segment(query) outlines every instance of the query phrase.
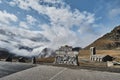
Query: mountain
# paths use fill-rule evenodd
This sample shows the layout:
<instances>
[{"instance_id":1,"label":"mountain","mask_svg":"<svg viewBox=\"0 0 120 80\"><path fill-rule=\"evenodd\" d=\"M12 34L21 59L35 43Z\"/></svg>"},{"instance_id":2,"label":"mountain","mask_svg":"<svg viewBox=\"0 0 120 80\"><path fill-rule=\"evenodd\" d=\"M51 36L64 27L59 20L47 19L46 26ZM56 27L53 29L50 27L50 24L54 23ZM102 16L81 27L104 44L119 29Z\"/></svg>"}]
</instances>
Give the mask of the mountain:
<instances>
[{"instance_id":1,"label":"mountain","mask_svg":"<svg viewBox=\"0 0 120 80\"><path fill-rule=\"evenodd\" d=\"M50 40L45 37L44 35L37 31L32 31L19 28L13 27L4 27L6 26L2 27L0 25L0 55L2 55L2 53L5 53L5 55L8 54L12 54L10 53L15 54L21 56L32 56L39 55L43 48L44 49L46 46L46 44L50 43Z\"/></svg>"},{"instance_id":2,"label":"mountain","mask_svg":"<svg viewBox=\"0 0 120 80\"><path fill-rule=\"evenodd\" d=\"M106 34L100 38L95 41L91 44L84 48L85 49L90 49L90 47L96 47L98 49L108 50L113 49L120 49L120 25L116 27L112 30L112 31Z\"/></svg>"},{"instance_id":3,"label":"mountain","mask_svg":"<svg viewBox=\"0 0 120 80\"><path fill-rule=\"evenodd\" d=\"M50 48L44 48L40 54L39 54L38 58L42 58L51 57L55 57L56 53L54 52L56 51Z\"/></svg>"}]
</instances>

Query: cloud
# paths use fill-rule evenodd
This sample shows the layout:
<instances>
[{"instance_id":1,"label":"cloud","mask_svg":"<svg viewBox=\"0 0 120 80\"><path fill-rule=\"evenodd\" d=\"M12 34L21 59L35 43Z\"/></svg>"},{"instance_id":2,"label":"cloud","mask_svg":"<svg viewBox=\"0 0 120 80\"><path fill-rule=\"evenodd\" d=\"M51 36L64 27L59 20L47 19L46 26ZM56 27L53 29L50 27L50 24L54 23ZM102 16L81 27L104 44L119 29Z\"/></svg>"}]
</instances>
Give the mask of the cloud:
<instances>
[{"instance_id":1,"label":"cloud","mask_svg":"<svg viewBox=\"0 0 120 80\"><path fill-rule=\"evenodd\" d=\"M94 29L92 27L95 21L95 14L90 13L86 11L81 12L77 9L72 10L70 6L63 1L57 0L14 0L10 2L10 3L14 4L20 8L24 10L29 10L29 11L33 10L39 13L40 16L47 16L50 22L49 23L39 24L41 29L42 29L41 34L42 34L48 38L48 39L52 41L51 45L52 44L54 43L58 45L56 46L55 47L66 44L76 46L78 46L78 43L87 38L80 37L85 34L86 34L86 37L87 37L87 34L92 34L90 35L95 36L94 31ZM31 16L29 14L27 17L27 21L30 23L37 21ZM89 44L82 44L84 45L79 44L79 46L85 46ZM76 31L72 30L73 28L77 28ZM89 43L91 42L93 41L89 41Z\"/></svg>"},{"instance_id":2,"label":"cloud","mask_svg":"<svg viewBox=\"0 0 120 80\"><path fill-rule=\"evenodd\" d=\"M38 22L37 21L33 16L29 15L27 15L26 20L27 18L27 23L32 25L36 23L34 22Z\"/></svg>"},{"instance_id":3,"label":"cloud","mask_svg":"<svg viewBox=\"0 0 120 80\"><path fill-rule=\"evenodd\" d=\"M40 53L42 50L43 49L47 47L46 44L50 43L49 42L47 38L43 36L40 32L36 31L32 31L20 28L12 27L4 26L0 26L0 48L6 49L10 52L18 55L27 56L31 56L40 54ZM27 50L28 48L32 49L32 51ZM23 47L21 50L20 47Z\"/></svg>"},{"instance_id":4,"label":"cloud","mask_svg":"<svg viewBox=\"0 0 120 80\"><path fill-rule=\"evenodd\" d=\"M29 29L29 28L26 22L21 21L19 24L20 27L25 29Z\"/></svg>"},{"instance_id":5,"label":"cloud","mask_svg":"<svg viewBox=\"0 0 120 80\"><path fill-rule=\"evenodd\" d=\"M19 27L26 29L30 29L31 28L35 25L37 25L34 23L38 22L37 19L36 20L33 16L29 15L26 15L25 21L19 21Z\"/></svg>"},{"instance_id":6,"label":"cloud","mask_svg":"<svg viewBox=\"0 0 120 80\"><path fill-rule=\"evenodd\" d=\"M17 6L21 8L22 9L24 9L29 10L29 6L28 8L29 4L28 5L29 1L30 0L14 0L8 3L12 6ZM19 4L21 5L16 5Z\"/></svg>"},{"instance_id":7,"label":"cloud","mask_svg":"<svg viewBox=\"0 0 120 80\"><path fill-rule=\"evenodd\" d=\"M51 24L56 25L56 24L65 26L66 27L70 26L68 27L70 27L74 25L78 25L79 27L80 23L81 23L85 21L89 22L87 23L93 23L94 21L94 15L87 12L86 11L84 12L83 13L76 9L73 11L70 9L70 6L59 0L53 0L55 1L49 0L45 0L45 1L39 0L33 1L35 0L29 0L29 1L27 0L17 0L19 1L13 0L14 4L15 2L17 6L18 4L18 8L19 7L22 9L20 6L22 6L23 1L25 2L23 3L27 5L24 6L26 6L30 9L31 8L36 11L41 15L43 14L44 15L48 16L50 18ZM54 6L54 3L56 6L55 2L59 4L58 5L61 5L58 7ZM41 1L42 4L43 2L47 4L45 5L39 4L40 2L38 1ZM50 2L52 5L53 6L49 6ZM28 9L24 8L26 10ZM90 21L91 19L91 22Z\"/></svg>"},{"instance_id":8,"label":"cloud","mask_svg":"<svg viewBox=\"0 0 120 80\"><path fill-rule=\"evenodd\" d=\"M110 31L112 27L108 27L104 26L109 24L111 26L112 22L119 23L119 18L118 20L120 13L119 3L116 8L115 4L119 2L114 1L114 5L113 6L113 1L107 2L102 0L102 3L99 4L96 8L97 9L96 13L91 13L86 11L79 11L81 10L71 8L71 6L66 3L65 4L65 0L8 0L10 1L5 1L5 3L11 5L10 9L15 9L13 12L18 12L17 17L16 14L9 13L8 11L0 11L0 29L2 34L0 34L0 46L9 50L10 52L23 55L25 56L29 55L30 56L39 54L42 50L43 49L47 47L53 48L57 48L62 45L67 45L84 47L86 46L105 33ZM26 48L31 48L34 50L30 51L29 51L25 49L19 49L20 45ZM110 20L107 24L108 18L108 16L114 19ZM105 25L98 23L101 22L105 23ZM98 7L100 4L103 4L103 6ZM96 14L97 14L98 18L96 18ZM97 22L98 20L97 24L95 24L97 19ZM9 11L11 12L13 11L11 10Z\"/></svg>"},{"instance_id":9,"label":"cloud","mask_svg":"<svg viewBox=\"0 0 120 80\"><path fill-rule=\"evenodd\" d=\"M47 45L50 47L54 48L55 49L62 45L66 45L66 44L70 45L74 46L76 46L74 45L79 46L75 44L78 43L79 43L79 36L78 38L76 34L73 30L72 32L69 28L59 27L57 27L53 26L55 27L50 27L47 25L43 25L42 28L43 26L43 31L40 32L46 36L44 37L48 37L46 38L50 39L51 43Z\"/></svg>"},{"instance_id":10,"label":"cloud","mask_svg":"<svg viewBox=\"0 0 120 80\"><path fill-rule=\"evenodd\" d=\"M8 3L11 5L11 6L16 8L21 11L19 11L18 17L13 14L9 13L5 11L0 11L1 15L0 14L1 21L0 19L0 24L3 23L8 24L6 25L0 25L0 29L4 29L4 31L6 31L5 35L0 35L1 39L0 44L3 48L6 48L11 51L10 52L23 55L25 56L30 55L38 55L42 50L43 49L47 47L56 49L57 48L62 45L67 45L84 47L91 43L92 42L100 36L103 31L105 33L107 30L103 25L95 24L96 20L97 19L95 14L85 11L81 11L77 9L71 9L70 5L66 4L63 0L13 0ZM112 11L111 9L110 15L115 15L115 16L119 15L119 9L118 7L117 11L115 7ZM34 50L30 51L23 49L19 49L20 45L21 46L28 48L32 48ZM18 22L18 25L9 26L10 22L14 23ZM42 20L43 18L47 19L47 21L43 23L42 24ZM24 12L25 10L25 14L22 14L26 17L20 17L22 16L20 13ZM38 26L41 29L39 30L38 31ZM17 8L19 7L20 9ZM99 33L100 31L100 35Z\"/></svg>"},{"instance_id":11,"label":"cloud","mask_svg":"<svg viewBox=\"0 0 120 80\"><path fill-rule=\"evenodd\" d=\"M16 22L18 20L17 16L16 16L13 14L9 13L5 11L0 11L0 23L9 24L11 22Z\"/></svg>"}]
</instances>

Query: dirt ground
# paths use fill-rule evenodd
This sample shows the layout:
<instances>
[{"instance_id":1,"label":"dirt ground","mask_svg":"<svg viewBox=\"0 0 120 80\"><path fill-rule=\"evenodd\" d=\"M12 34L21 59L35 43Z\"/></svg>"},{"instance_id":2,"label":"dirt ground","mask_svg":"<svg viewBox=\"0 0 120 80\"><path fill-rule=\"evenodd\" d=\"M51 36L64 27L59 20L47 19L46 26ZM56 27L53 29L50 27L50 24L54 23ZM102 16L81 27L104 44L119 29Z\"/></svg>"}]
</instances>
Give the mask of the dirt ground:
<instances>
[{"instance_id":1,"label":"dirt ground","mask_svg":"<svg viewBox=\"0 0 120 80\"><path fill-rule=\"evenodd\" d=\"M109 55L115 57L113 58L117 58L115 60L120 62L120 50L96 50L96 54L105 55ZM81 50L79 53L79 57L83 59L89 59L90 55L90 50Z\"/></svg>"}]
</instances>

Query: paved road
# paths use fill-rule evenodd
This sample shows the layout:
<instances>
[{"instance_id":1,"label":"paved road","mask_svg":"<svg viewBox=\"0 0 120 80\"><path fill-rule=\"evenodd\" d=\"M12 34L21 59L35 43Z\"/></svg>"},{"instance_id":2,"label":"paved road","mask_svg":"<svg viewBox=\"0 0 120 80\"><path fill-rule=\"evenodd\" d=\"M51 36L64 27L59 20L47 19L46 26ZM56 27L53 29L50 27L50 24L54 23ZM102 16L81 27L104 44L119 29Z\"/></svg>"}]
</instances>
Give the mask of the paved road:
<instances>
[{"instance_id":1,"label":"paved road","mask_svg":"<svg viewBox=\"0 0 120 80\"><path fill-rule=\"evenodd\" d=\"M58 67L50 66L41 65L36 67L35 67L19 72L16 73L2 78L0 78L0 80L120 80L120 74L118 73L103 72L99 71L84 70L82 69L70 69L62 67Z\"/></svg>"},{"instance_id":2,"label":"paved road","mask_svg":"<svg viewBox=\"0 0 120 80\"><path fill-rule=\"evenodd\" d=\"M7 75L20 71L30 68L34 66L33 64L20 63L10 62L4 62L0 61L0 78Z\"/></svg>"}]
</instances>

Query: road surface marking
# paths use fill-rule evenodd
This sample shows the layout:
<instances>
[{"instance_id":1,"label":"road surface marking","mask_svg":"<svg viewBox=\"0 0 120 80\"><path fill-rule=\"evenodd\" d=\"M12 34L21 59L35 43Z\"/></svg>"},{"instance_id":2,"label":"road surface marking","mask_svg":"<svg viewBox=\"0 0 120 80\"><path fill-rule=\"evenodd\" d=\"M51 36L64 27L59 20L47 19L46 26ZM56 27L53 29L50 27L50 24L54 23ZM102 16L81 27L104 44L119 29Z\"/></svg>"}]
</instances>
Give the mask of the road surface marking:
<instances>
[{"instance_id":1,"label":"road surface marking","mask_svg":"<svg viewBox=\"0 0 120 80\"><path fill-rule=\"evenodd\" d=\"M52 80L60 74L66 70L68 69L66 68L63 69L63 70L59 72L49 79L50 80Z\"/></svg>"}]
</instances>

